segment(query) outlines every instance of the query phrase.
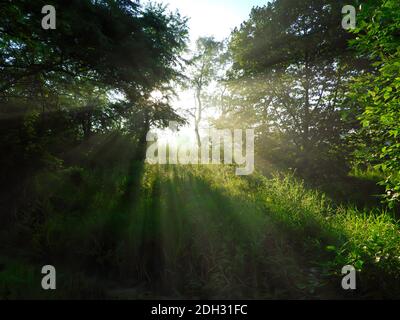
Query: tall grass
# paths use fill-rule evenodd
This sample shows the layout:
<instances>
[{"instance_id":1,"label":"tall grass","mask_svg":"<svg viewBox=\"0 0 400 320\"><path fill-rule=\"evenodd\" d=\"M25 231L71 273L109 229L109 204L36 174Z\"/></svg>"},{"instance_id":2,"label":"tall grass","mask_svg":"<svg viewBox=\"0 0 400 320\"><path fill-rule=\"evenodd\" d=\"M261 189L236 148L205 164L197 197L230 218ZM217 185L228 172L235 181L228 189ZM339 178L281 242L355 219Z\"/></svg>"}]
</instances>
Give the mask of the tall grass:
<instances>
[{"instance_id":1,"label":"tall grass","mask_svg":"<svg viewBox=\"0 0 400 320\"><path fill-rule=\"evenodd\" d=\"M387 211L360 211L352 207L335 207L323 193L308 189L292 175L275 174L271 179L258 174L242 178L235 176L233 167L196 166L192 167L132 166L125 164L98 171L75 168L61 171L57 174L41 174L35 179L36 203L18 213L14 224L0 233L2 252L0 256L0 298L30 297L49 298L216 298L267 299L344 297L340 286L340 273L343 265L352 264L358 269L359 297L398 297L400 268L400 225ZM59 274L59 288L56 293L44 293L40 288L40 266L54 263ZM128 167L135 168L136 183L130 183ZM126 198L126 185L138 189Z\"/></svg>"},{"instance_id":2,"label":"tall grass","mask_svg":"<svg viewBox=\"0 0 400 320\"><path fill-rule=\"evenodd\" d=\"M272 178L268 179L264 176L258 175L246 178L247 182L246 186L241 189L243 193L250 194L255 200L264 204L266 214L272 217L294 241L301 243L304 250L317 251L321 253L316 263L324 267L325 271L334 276L333 281L337 281L335 277L340 277L342 267L346 265L352 265L357 269L360 286L359 297L389 297L394 298L400 296L400 223L395 218L393 213L381 209L359 210L351 206L334 207L332 203L323 193L305 188L304 184L292 175L275 174ZM216 170L213 175L214 179L219 175L219 183L225 186L230 184L230 178L226 179L227 175ZM331 254L324 255L324 251Z\"/></svg>"}]
</instances>

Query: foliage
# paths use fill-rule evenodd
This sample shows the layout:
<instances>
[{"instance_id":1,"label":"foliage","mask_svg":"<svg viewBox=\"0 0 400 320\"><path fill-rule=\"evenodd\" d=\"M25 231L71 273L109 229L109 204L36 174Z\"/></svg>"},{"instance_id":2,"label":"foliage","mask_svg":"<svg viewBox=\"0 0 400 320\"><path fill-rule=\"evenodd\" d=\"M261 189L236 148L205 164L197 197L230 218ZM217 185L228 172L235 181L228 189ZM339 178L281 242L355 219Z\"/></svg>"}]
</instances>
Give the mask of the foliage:
<instances>
[{"instance_id":1,"label":"foliage","mask_svg":"<svg viewBox=\"0 0 400 320\"><path fill-rule=\"evenodd\" d=\"M347 47L347 42L350 37L340 26L342 1L305 1L297 2L282 0L276 0L263 7L254 8L249 19L233 32L229 48L233 61L233 66L229 73L231 95L229 113L221 118L227 122L232 122L255 127L259 132L260 158L266 158L284 168L291 167L297 168L299 173L317 179L331 175L346 174L348 169L345 162L349 149L344 138L354 127L352 122L343 120L344 111L350 112L346 96L347 88L350 77L358 72L362 65Z\"/></svg>"},{"instance_id":2,"label":"foliage","mask_svg":"<svg viewBox=\"0 0 400 320\"><path fill-rule=\"evenodd\" d=\"M363 6L358 27L355 31L357 38L351 44L358 49L359 53L369 57L376 71L364 74L357 79L353 85L352 98L358 102L364 109L361 120L364 127L362 134L365 142L359 144L359 154L363 160L374 165L383 172L385 178L382 182L386 188L386 199L392 207L400 201L400 157L400 125L399 93L400 87L400 36L399 32L400 26L400 5L398 1L385 0L369 2Z\"/></svg>"},{"instance_id":3,"label":"foliage","mask_svg":"<svg viewBox=\"0 0 400 320\"><path fill-rule=\"evenodd\" d=\"M57 12L57 30L44 30L41 26L42 15L41 8L49 3L45 1L7 0L0 3L0 148L2 152L0 167L2 177L1 190L9 190L1 193L2 219L8 220L12 212L29 203L26 194L30 187L32 178L41 170L57 171L72 165L81 166L85 158L92 153L102 136L113 136L117 132L129 135L143 150L147 132L151 126L166 127L169 120L184 121L173 109L170 102L173 91L171 83L181 76L182 61L179 55L186 47L187 33L186 20L177 13L171 14L162 5L149 5L144 7L137 2L123 0L103 1L51 1ZM163 90L162 96L156 100L151 94L157 90ZM143 158L143 152L137 152L135 158Z\"/></svg>"}]
</instances>

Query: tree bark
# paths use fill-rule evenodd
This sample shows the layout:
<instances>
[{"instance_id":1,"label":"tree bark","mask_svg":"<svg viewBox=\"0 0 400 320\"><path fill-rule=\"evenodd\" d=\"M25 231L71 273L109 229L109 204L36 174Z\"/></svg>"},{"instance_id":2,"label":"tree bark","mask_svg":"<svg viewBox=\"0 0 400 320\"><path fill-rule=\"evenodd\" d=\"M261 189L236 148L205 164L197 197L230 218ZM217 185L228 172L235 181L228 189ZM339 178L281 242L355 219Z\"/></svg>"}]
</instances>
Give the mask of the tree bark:
<instances>
[{"instance_id":1,"label":"tree bark","mask_svg":"<svg viewBox=\"0 0 400 320\"><path fill-rule=\"evenodd\" d=\"M200 149L201 147L201 140L199 132L199 129L200 123L202 119L202 107L201 94L201 90L202 89L198 88L196 93L197 105L197 112L195 116L195 130L198 148Z\"/></svg>"}]
</instances>

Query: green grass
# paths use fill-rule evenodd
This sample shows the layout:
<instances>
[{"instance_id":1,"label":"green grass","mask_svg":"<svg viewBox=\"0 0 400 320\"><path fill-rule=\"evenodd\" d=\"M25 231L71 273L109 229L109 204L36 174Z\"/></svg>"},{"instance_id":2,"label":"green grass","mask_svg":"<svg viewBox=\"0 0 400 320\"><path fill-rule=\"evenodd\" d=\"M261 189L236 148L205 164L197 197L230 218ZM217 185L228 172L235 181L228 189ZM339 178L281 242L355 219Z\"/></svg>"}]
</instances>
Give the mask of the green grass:
<instances>
[{"instance_id":1,"label":"green grass","mask_svg":"<svg viewBox=\"0 0 400 320\"><path fill-rule=\"evenodd\" d=\"M261 176L251 177L247 186L241 189L248 193L254 190L252 196L258 201L264 203L267 214L275 220L295 242L300 242L303 249L310 252L315 250L321 254L316 263L322 266L328 274L340 276L340 271L343 266L350 264L357 268L361 287L359 291L361 297L398 297L400 293L400 228L399 223L394 217L393 213L387 212L380 209L365 210L361 211L351 206L334 207L329 199L323 194L316 191L306 189L302 183L290 175L275 175L271 180ZM333 254L326 256L321 253L325 250ZM219 181L223 185L229 182Z\"/></svg>"},{"instance_id":2,"label":"green grass","mask_svg":"<svg viewBox=\"0 0 400 320\"><path fill-rule=\"evenodd\" d=\"M366 169L362 169L356 166L354 167L353 167L350 173L350 176L369 181L379 182L385 179L384 175L378 170L377 170L372 167L367 167Z\"/></svg>"},{"instance_id":3,"label":"green grass","mask_svg":"<svg viewBox=\"0 0 400 320\"><path fill-rule=\"evenodd\" d=\"M130 166L126 163L99 170L67 169L55 174L41 173L35 180L36 204L18 213L14 224L0 233L2 252L0 274L0 298L108 298L112 299L181 298L284 299L365 298L398 297L400 268L400 226L389 213L376 210L360 211L352 207L336 206L322 193L308 189L291 175L274 175L271 179L258 174L242 178L235 176L233 167L191 166ZM356 294L348 295L340 289L340 271L345 264L353 264L358 270L359 289ZM46 264L54 264L59 275L58 288L55 293L40 290L40 267ZM134 168L133 176L128 175L128 168ZM132 190L126 191L128 184Z\"/></svg>"}]
</instances>

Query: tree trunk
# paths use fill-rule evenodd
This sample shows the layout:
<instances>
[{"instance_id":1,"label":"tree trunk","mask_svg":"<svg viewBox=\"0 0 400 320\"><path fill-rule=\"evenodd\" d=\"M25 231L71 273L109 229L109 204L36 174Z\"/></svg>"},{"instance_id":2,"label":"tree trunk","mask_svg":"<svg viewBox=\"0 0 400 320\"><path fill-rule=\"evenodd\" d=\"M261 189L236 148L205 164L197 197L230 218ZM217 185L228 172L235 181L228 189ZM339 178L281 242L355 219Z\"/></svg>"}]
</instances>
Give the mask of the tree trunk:
<instances>
[{"instance_id":1,"label":"tree trunk","mask_svg":"<svg viewBox=\"0 0 400 320\"><path fill-rule=\"evenodd\" d=\"M147 113L145 113L144 117L144 121L143 128L139 137L138 144L138 150L136 158L137 161L144 161L146 156L147 142L147 135L150 130L150 122L149 117Z\"/></svg>"},{"instance_id":2,"label":"tree trunk","mask_svg":"<svg viewBox=\"0 0 400 320\"><path fill-rule=\"evenodd\" d=\"M303 127L302 148L302 170L307 174L311 173L310 168L310 161L309 161L311 153L310 128L311 121L310 114L310 90L311 86L310 81L310 69L308 55L306 52L305 61L305 81L304 85L305 93L304 100L305 98L304 105Z\"/></svg>"},{"instance_id":3,"label":"tree trunk","mask_svg":"<svg viewBox=\"0 0 400 320\"><path fill-rule=\"evenodd\" d=\"M198 148L200 149L201 147L201 140L199 132L199 126L202 119L202 107L201 94L201 90L202 89L198 88L196 94L197 104L197 108L195 118L195 130Z\"/></svg>"}]
</instances>

